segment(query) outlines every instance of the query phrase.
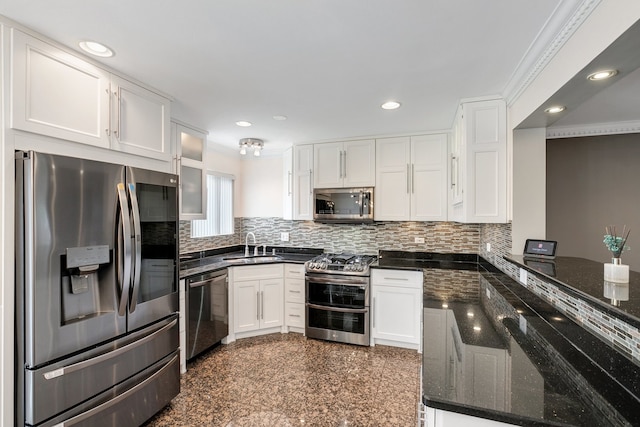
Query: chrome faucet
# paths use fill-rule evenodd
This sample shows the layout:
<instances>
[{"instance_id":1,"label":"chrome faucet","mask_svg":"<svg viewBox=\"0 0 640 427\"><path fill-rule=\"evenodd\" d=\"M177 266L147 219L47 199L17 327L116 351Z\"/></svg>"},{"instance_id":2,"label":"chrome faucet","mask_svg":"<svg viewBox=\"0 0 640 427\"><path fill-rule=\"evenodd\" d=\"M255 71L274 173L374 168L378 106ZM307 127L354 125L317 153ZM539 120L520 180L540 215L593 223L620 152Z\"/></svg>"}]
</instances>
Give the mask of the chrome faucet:
<instances>
[{"instance_id":1,"label":"chrome faucet","mask_svg":"<svg viewBox=\"0 0 640 427\"><path fill-rule=\"evenodd\" d=\"M257 249L255 234L253 232L249 232L246 234L245 245L245 257L247 257L249 256L249 252L248 239L250 234L253 238L253 242L255 246L255 248L254 252L256 252L254 255L257 255Z\"/></svg>"}]
</instances>

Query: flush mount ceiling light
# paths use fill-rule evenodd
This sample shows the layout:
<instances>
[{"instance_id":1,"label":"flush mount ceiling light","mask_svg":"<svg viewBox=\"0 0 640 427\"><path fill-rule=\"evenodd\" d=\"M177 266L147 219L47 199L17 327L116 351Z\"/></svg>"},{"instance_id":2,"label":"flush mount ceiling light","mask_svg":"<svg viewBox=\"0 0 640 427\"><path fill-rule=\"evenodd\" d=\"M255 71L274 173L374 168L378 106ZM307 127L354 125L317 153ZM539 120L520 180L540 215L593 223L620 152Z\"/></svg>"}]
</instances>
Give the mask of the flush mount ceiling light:
<instances>
[{"instance_id":1,"label":"flush mount ceiling light","mask_svg":"<svg viewBox=\"0 0 640 427\"><path fill-rule=\"evenodd\" d=\"M86 52L92 55L100 57L110 57L114 56L113 50L106 46L100 43L92 41L80 41L79 44L80 48Z\"/></svg>"},{"instance_id":2,"label":"flush mount ceiling light","mask_svg":"<svg viewBox=\"0 0 640 427\"><path fill-rule=\"evenodd\" d=\"M565 110L566 107L562 106L553 106L543 110L547 113L552 114L556 114L561 112Z\"/></svg>"},{"instance_id":3,"label":"flush mount ceiling light","mask_svg":"<svg viewBox=\"0 0 640 427\"><path fill-rule=\"evenodd\" d=\"M282 121L287 120L287 117L283 115L275 115L274 114L273 119L277 121Z\"/></svg>"},{"instance_id":4,"label":"flush mount ceiling light","mask_svg":"<svg viewBox=\"0 0 640 427\"><path fill-rule=\"evenodd\" d=\"M399 108L401 105L401 103L396 101L390 101L383 103L381 106L381 108L387 110L391 110Z\"/></svg>"},{"instance_id":5,"label":"flush mount ceiling light","mask_svg":"<svg viewBox=\"0 0 640 427\"><path fill-rule=\"evenodd\" d=\"M618 72L619 71L611 69L613 70L603 70L595 72L591 74L587 77L589 80L594 81L604 80L615 76Z\"/></svg>"},{"instance_id":6,"label":"flush mount ceiling light","mask_svg":"<svg viewBox=\"0 0 640 427\"><path fill-rule=\"evenodd\" d=\"M236 125L242 127L247 127L252 126L252 123L247 121L238 121L237 120Z\"/></svg>"},{"instance_id":7,"label":"flush mount ceiling light","mask_svg":"<svg viewBox=\"0 0 640 427\"><path fill-rule=\"evenodd\" d=\"M240 154L242 155L246 155L248 150L253 150L254 156L260 156L262 150L264 146L264 141L260 139L254 138L244 138L239 140Z\"/></svg>"}]
</instances>

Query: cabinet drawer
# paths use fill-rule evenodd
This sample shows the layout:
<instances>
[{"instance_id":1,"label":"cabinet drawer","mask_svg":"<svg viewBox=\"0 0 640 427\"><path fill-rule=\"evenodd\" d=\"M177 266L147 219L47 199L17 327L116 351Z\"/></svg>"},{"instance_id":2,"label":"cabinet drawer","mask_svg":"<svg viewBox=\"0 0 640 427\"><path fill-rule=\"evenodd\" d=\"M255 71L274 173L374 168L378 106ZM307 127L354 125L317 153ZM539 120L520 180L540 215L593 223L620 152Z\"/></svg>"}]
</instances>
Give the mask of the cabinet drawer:
<instances>
[{"instance_id":1,"label":"cabinet drawer","mask_svg":"<svg viewBox=\"0 0 640 427\"><path fill-rule=\"evenodd\" d=\"M416 288L421 288L423 283L423 275L422 271L397 270L385 269L372 269L371 274L371 281L372 285L383 284L387 286L405 287Z\"/></svg>"},{"instance_id":2,"label":"cabinet drawer","mask_svg":"<svg viewBox=\"0 0 640 427\"><path fill-rule=\"evenodd\" d=\"M276 264L271 264L255 266L248 266L232 267L233 281L243 280L254 280L270 278L283 278L283 266L280 262Z\"/></svg>"},{"instance_id":3,"label":"cabinet drawer","mask_svg":"<svg viewBox=\"0 0 640 427\"><path fill-rule=\"evenodd\" d=\"M305 308L304 304L294 303L289 303L289 302L285 304L285 323L287 326L303 328L305 327Z\"/></svg>"},{"instance_id":4,"label":"cabinet drawer","mask_svg":"<svg viewBox=\"0 0 640 427\"><path fill-rule=\"evenodd\" d=\"M304 279L285 279L285 301L293 303L305 303L305 284Z\"/></svg>"},{"instance_id":5,"label":"cabinet drawer","mask_svg":"<svg viewBox=\"0 0 640 427\"><path fill-rule=\"evenodd\" d=\"M304 264L294 264L284 263L284 276L287 278L299 278L304 279L305 273L305 269Z\"/></svg>"}]
</instances>

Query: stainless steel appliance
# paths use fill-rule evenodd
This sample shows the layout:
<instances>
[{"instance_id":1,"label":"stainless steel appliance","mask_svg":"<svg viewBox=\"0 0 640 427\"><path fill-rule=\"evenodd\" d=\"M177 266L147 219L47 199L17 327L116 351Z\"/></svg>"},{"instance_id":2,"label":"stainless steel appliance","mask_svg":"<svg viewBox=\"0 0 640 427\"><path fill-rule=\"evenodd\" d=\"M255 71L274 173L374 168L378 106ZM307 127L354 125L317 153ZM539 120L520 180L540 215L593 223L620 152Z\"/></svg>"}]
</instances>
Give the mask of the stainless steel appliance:
<instances>
[{"instance_id":1,"label":"stainless steel appliance","mask_svg":"<svg viewBox=\"0 0 640 427\"><path fill-rule=\"evenodd\" d=\"M369 266L377 257L369 255L339 254L322 254L305 263L306 305L306 318L305 333L307 337L360 345L369 345L370 341L369 309L370 305Z\"/></svg>"},{"instance_id":2,"label":"stainless steel appliance","mask_svg":"<svg viewBox=\"0 0 640 427\"><path fill-rule=\"evenodd\" d=\"M336 223L362 223L373 222L373 188L339 188L335 189L314 189L314 212L313 217L316 222Z\"/></svg>"},{"instance_id":3,"label":"stainless steel appliance","mask_svg":"<svg viewBox=\"0 0 640 427\"><path fill-rule=\"evenodd\" d=\"M129 426L142 424L179 393L179 356L177 241L177 176L117 165L34 152L16 152L16 425L43 426Z\"/></svg>"},{"instance_id":4,"label":"stainless steel appliance","mask_svg":"<svg viewBox=\"0 0 640 427\"><path fill-rule=\"evenodd\" d=\"M219 342L228 335L228 279L227 268L195 276L186 280L187 311L186 316L188 320L186 325L187 341L186 357L188 361Z\"/></svg>"}]
</instances>

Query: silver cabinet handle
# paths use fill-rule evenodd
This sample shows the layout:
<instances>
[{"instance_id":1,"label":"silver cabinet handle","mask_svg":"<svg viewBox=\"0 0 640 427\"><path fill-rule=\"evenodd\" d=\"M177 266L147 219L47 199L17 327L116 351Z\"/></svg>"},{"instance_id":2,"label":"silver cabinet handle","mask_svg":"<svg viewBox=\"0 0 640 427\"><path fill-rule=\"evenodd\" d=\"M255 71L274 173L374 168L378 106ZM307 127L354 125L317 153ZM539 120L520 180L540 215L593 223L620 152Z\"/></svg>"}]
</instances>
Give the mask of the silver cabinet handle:
<instances>
[{"instance_id":1,"label":"silver cabinet handle","mask_svg":"<svg viewBox=\"0 0 640 427\"><path fill-rule=\"evenodd\" d=\"M410 191L410 166L411 165L407 164L407 181L406 186L407 184L407 189L406 191L409 195Z\"/></svg>"},{"instance_id":2,"label":"silver cabinet handle","mask_svg":"<svg viewBox=\"0 0 640 427\"><path fill-rule=\"evenodd\" d=\"M343 151L344 155L343 156L343 161L344 169L343 167L344 172L343 175L345 179L347 176L347 171L346 169L347 165L346 161L347 153L346 151Z\"/></svg>"},{"instance_id":3,"label":"silver cabinet handle","mask_svg":"<svg viewBox=\"0 0 640 427\"><path fill-rule=\"evenodd\" d=\"M455 169L456 157L452 155L451 158L451 169L450 173L451 183L451 188L454 188L456 184L456 173Z\"/></svg>"},{"instance_id":4,"label":"silver cabinet handle","mask_svg":"<svg viewBox=\"0 0 640 427\"><path fill-rule=\"evenodd\" d=\"M297 294L301 293L301 291L289 290L290 293L299 293Z\"/></svg>"},{"instance_id":5,"label":"silver cabinet handle","mask_svg":"<svg viewBox=\"0 0 640 427\"><path fill-rule=\"evenodd\" d=\"M290 170L288 173L287 182L288 190L288 194L289 196L292 195L292 173Z\"/></svg>"},{"instance_id":6,"label":"silver cabinet handle","mask_svg":"<svg viewBox=\"0 0 640 427\"><path fill-rule=\"evenodd\" d=\"M309 180L310 190L309 194L313 195L313 180L312 178L313 172L310 168L309 173Z\"/></svg>"},{"instance_id":7,"label":"silver cabinet handle","mask_svg":"<svg viewBox=\"0 0 640 427\"><path fill-rule=\"evenodd\" d=\"M123 183L117 183L117 189L120 207L119 219L122 224L122 235L120 235L120 230L118 230L119 239L118 246L122 245L122 256L123 268L122 277L118 277L121 281L120 286L121 293L118 311L120 316L125 316L130 290L131 275L132 245L131 241L132 237L130 218L128 203L125 187ZM120 263L120 254L118 254L118 263Z\"/></svg>"},{"instance_id":8,"label":"silver cabinet handle","mask_svg":"<svg viewBox=\"0 0 640 427\"><path fill-rule=\"evenodd\" d=\"M407 281L410 279L406 278L389 277L385 277L382 279L386 280L399 281Z\"/></svg>"},{"instance_id":9,"label":"silver cabinet handle","mask_svg":"<svg viewBox=\"0 0 640 427\"><path fill-rule=\"evenodd\" d=\"M112 108L111 95L109 89L105 89L109 99L108 112L108 119L107 126L105 130L107 136L110 136L111 132L110 130L111 126L111 112Z\"/></svg>"},{"instance_id":10,"label":"silver cabinet handle","mask_svg":"<svg viewBox=\"0 0 640 427\"><path fill-rule=\"evenodd\" d=\"M296 317L300 318L302 316L295 314L289 314L289 317Z\"/></svg>"},{"instance_id":11,"label":"silver cabinet handle","mask_svg":"<svg viewBox=\"0 0 640 427\"><path fill-rule=\"evenodd\" d=\"M260 297L261 305L261 319L264 319L264 293L262 290L261 295L261 299Z\"/></svg>"},{"instance_id":12,"label":"silver cabinet handle","mask_svg":"<svg viewBox=\"0 0 640 427\"><path fill-rule=\"evenodd\" d=\"M257 294L256 301L257 319L259 322L260 318L260 291L258 291Z\"/></svg>"}]
</instances>

